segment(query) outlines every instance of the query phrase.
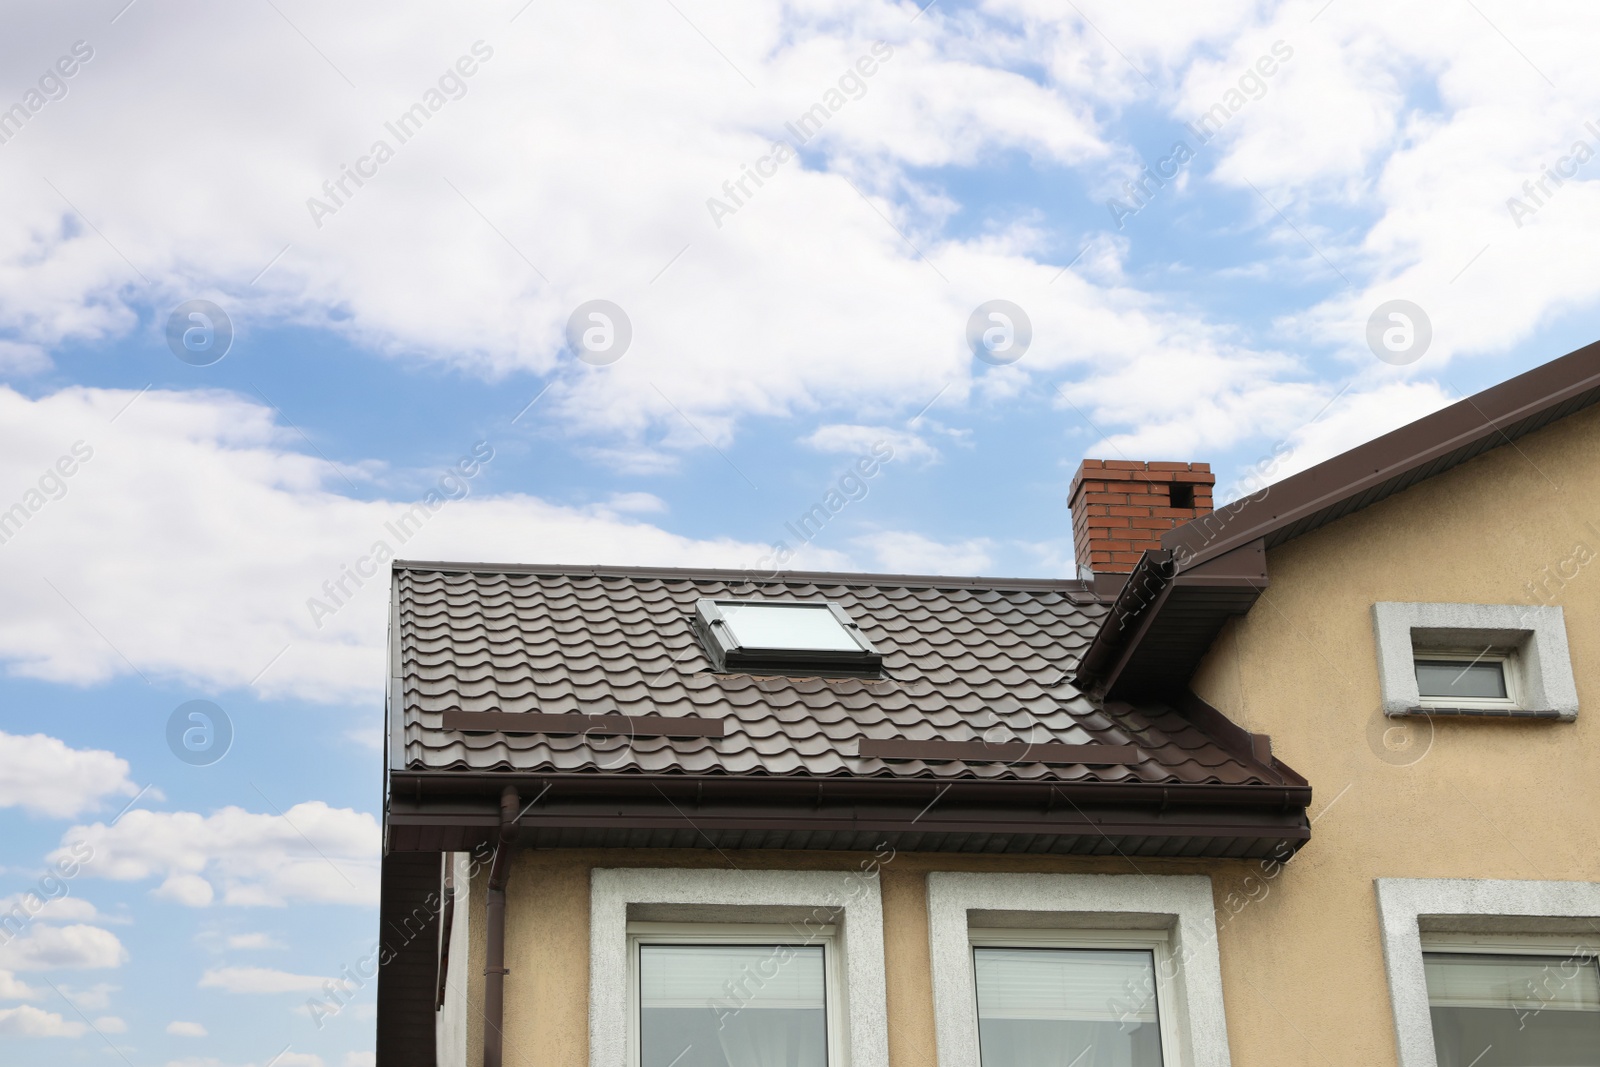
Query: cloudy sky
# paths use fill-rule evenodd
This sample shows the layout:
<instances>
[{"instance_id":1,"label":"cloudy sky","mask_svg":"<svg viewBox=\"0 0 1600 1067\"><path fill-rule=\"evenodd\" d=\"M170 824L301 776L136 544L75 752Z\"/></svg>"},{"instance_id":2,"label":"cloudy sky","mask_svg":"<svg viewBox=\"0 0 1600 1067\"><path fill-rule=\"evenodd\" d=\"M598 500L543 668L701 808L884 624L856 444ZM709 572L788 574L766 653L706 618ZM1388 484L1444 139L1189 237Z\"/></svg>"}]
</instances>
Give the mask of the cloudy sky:
<instances>
[{"instance_id":1,"label":"cloudy sky","mask_svg":"<svg viewBox=\"0 0 1600 1067\"><path fill-rule=\"evenodd\" d=\"M1587 45L1600 30L1593 4L1494 0L1308 0L1288 3L1067 0L799 3L619 0L588 4L122 0L54 5L9 3L0 42L0 512L0 842L0 1017L0 1062L357 1067L372 1063L372 989L318 1027L305 1004L375 937L386 558L772 567L780 542L790 566L1033 576L1073 573L1065 488L1082 457L1211 461L1226 499L1597 338L1600 95ZM893 454L805 546L784 529L875 449Z\"/></svg>"}]
</instances>

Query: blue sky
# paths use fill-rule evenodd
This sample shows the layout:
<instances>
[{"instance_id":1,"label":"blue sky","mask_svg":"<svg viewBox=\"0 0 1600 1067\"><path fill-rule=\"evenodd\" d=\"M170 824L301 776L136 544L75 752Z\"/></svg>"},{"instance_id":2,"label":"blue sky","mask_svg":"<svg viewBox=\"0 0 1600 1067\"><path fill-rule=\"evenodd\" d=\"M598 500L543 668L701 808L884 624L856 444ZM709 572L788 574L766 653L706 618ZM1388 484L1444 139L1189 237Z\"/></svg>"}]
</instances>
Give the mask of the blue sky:
<instances>
[{"instance_id":1,"label":"blue sky","mask_svg":"<svg viewBox=\"0 0 1600 1067\"><path fill-rule=\"evenodd\" d=\"M322 981L367 954L375 937L385 582L372 579L331 605L323 591L475 450L480 460L399 552L407 558L754 568L875 444L894 456L792 561L802 567L1008 575L1073 575L1066 487L1083 457L1210 461L1224 497L1264 456L1286 456L1279 477L1596 339L1599 101L1583 48L1599 15L1581 4L1441 6L1423 0L1183 3L750 3L638 0L597 5L243 4L112 2L11 12L0 53L0 514L19 503L25 517L0 546L0 898L32 914L0 943L0 1062L361 1067L372 1062L372 989L319 1028L303 1008ZM213 301L234 330L225 357L197 367L168 348L168 319L187 300ZM220 706L234 734L222 759L195 766L168 748L168 719L192 699ZM1027 351L1003 366L973 356L967 319L991 299L1020 306L1033 327ZM622 308L633 335L621 357L596 365L567 341L569 317L594 299ZM1368 341L1369 319L1395 299L1422 310L1432 341L1382 360ZM823 116L792 158L773 162L773 144L804 113ZM1139 202L1126 190L1146 166L1168 168ZM723 186L764 168L732 203ZM76 846L93 857L55 879ZM388 125L419 113L403 142Z\"/></svg>"}]
</instances>

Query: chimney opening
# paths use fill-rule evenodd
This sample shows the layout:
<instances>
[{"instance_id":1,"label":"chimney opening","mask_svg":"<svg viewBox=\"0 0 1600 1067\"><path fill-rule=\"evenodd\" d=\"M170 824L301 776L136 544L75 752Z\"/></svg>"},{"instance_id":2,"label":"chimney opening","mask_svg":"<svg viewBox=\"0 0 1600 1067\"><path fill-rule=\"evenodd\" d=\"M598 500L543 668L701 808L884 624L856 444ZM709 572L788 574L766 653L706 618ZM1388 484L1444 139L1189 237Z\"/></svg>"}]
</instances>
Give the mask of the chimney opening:
<instances>
[{"instance_id":1,"label":"chimney opening","mask_svg":"<svg viewBox=\"0 0 1600 1067\"><path fill-rule=\"evenodd\" d=\"M1194 509L1194 488L1192 484L1174 483L1168 486L1170 503L1171 508Z\"/></svg>"}]
</instances>

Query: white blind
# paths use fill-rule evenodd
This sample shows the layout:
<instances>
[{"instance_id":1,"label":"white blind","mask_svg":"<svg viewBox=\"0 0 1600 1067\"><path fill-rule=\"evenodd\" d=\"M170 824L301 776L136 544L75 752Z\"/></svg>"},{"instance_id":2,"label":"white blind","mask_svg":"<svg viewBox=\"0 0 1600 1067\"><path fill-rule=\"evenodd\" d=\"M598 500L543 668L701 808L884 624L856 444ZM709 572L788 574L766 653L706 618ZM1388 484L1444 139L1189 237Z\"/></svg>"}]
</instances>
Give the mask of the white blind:
<instances>
[{"instance_id":1,"label":"white blind","mask_svg":"<svg viewBox=\"0 0 1600 1067\"><path fill-rule=\"evenodd\" d=\"M739 1004L746 1008L821 1009L824 1005L823 947L819 946L724 945L642 945L641 950L641 1008L706 1008L713 1004Z\"/></svg>"},{"instance_id":2,"label":"white blind","mask_svg":"<svg viewBox=\"0 0 1600 1067\"><path fill-rule=\"evenodd\" d=\"M1425 975L1432 1008L1507 1008L1523 1010L1600 1012L1600 971L1592 958L1581 958L1503 955L1498 956L1437 953L1425 955Z\"/></svg>"},{"instance_id":3,"label":"white blind","mask_svg":"<svg viewBox=\"0 0 1600 1067\"><path fill-rule=\"evenodd\" d=\"M1158 1020L1152 954L1144 950L1037 949L979 948L974 950L980 1019L1152 1023Z\"/></svg>"}]
</instances>

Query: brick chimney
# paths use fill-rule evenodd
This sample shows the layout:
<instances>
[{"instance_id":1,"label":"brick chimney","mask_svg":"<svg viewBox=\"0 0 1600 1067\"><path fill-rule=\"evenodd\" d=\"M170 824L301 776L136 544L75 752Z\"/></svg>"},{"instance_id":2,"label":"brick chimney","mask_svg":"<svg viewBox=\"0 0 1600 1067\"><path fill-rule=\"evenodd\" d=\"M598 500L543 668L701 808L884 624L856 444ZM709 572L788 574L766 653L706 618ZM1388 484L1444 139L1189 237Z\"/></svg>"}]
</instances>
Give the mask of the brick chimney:
<instances>
[{"instance_id":1,"label":"brick chimney","mask_svg":"<svg viewBox=\"0 0 1600 1067\"><path fill-rule=\"evenodd\" d=\"M1212 511L1212 490L1215 480L1208 463L1156 462L1085 459L1073 480L1069 497L1076 561L1081 575L1086 570L1099 574L1131 572L1145 550L1159 548L1162 532Z\"/></svg>"}]
</instances>

